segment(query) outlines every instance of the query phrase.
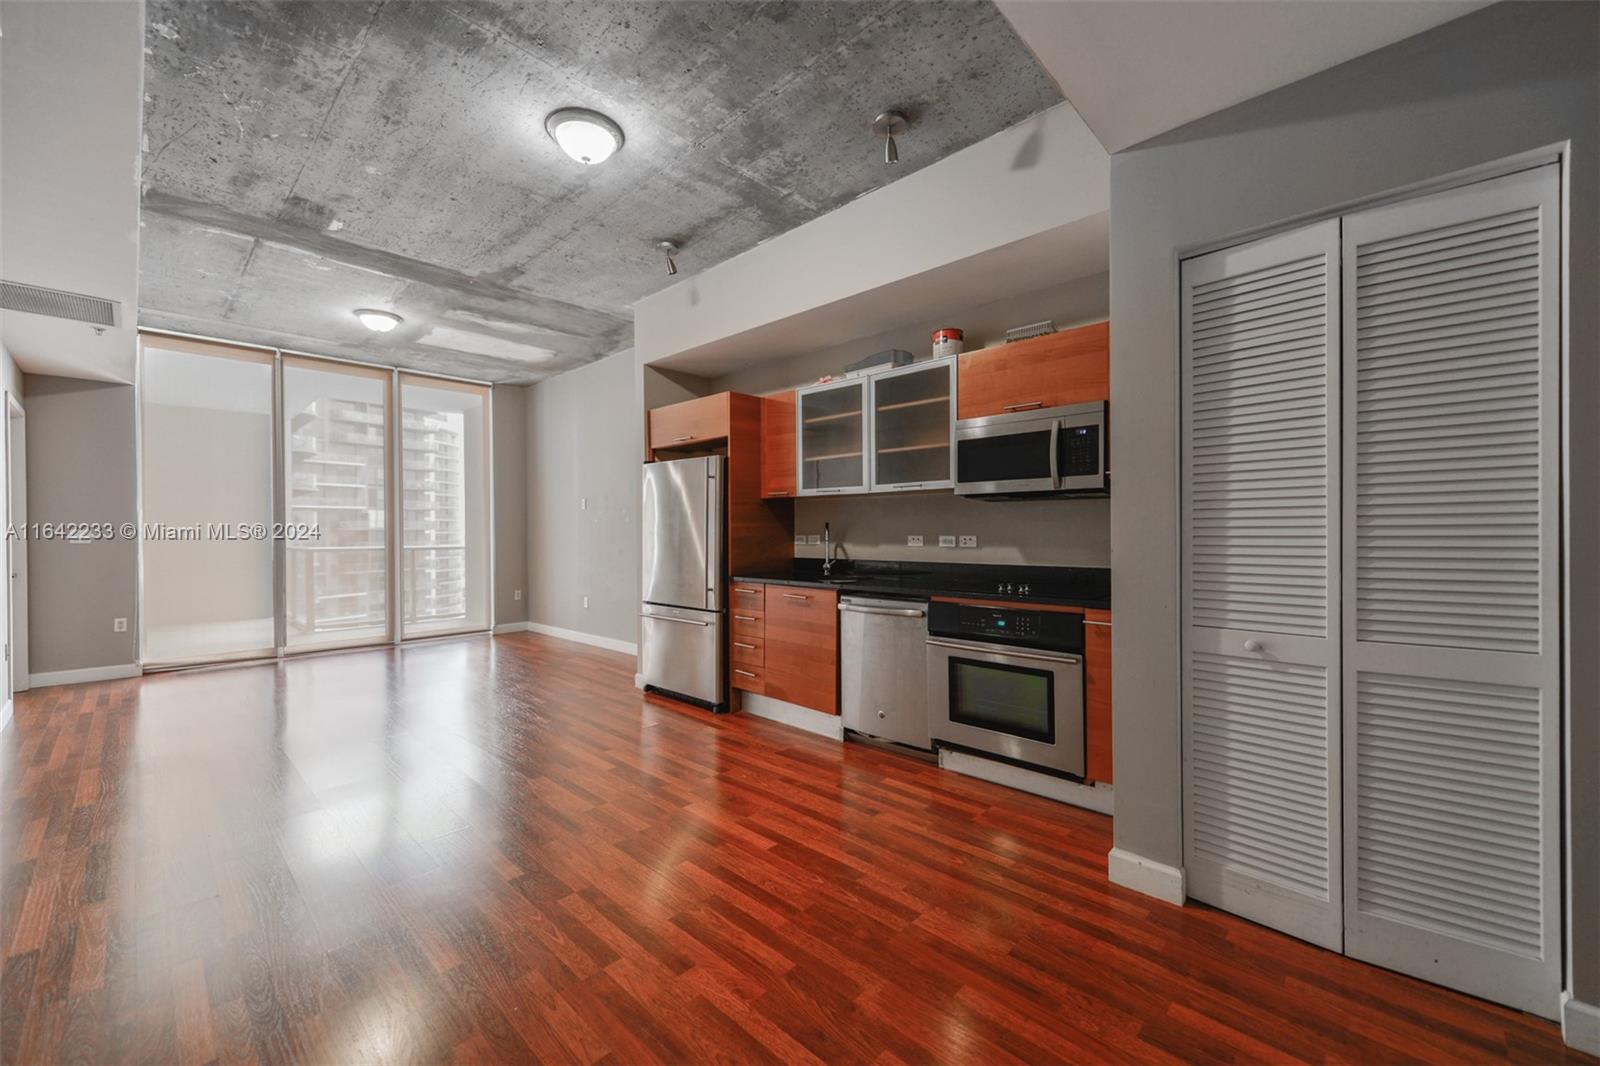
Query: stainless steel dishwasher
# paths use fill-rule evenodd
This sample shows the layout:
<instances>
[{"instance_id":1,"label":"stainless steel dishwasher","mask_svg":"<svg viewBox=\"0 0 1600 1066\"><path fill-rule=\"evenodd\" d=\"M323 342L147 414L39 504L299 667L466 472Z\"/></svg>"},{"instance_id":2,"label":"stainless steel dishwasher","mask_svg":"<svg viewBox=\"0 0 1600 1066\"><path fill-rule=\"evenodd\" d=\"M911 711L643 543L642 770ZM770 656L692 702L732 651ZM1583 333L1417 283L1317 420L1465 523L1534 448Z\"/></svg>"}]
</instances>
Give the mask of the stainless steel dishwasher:
<instances>
[{"instance_id":1,"label":"stainless steel dishwasher","mask_svg":"<svg viewBox=\"0 0 1600 1066\"><path fill-rule=\"evenodd\" d=\"M930 748L926 668L927 606L925 602L845 596L840 599L841 699L843 726L856 732L922 749Z\"/></svg>"}]
</instances>

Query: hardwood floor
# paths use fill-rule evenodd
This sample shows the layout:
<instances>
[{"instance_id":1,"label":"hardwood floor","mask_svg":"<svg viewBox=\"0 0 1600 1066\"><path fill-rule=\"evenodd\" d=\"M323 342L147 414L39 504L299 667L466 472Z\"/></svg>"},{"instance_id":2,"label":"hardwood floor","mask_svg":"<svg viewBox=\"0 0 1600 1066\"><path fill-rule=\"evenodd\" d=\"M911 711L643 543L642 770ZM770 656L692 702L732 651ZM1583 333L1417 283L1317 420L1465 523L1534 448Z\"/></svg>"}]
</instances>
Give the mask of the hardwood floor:
<instances>
[{"instance_id":1,"label":"hardwood floor","mask_svg":"<svg viewBox=\"0 0 1600 1066\"><path fill-rule=\"evenodd\" d=\"M15 722L1 737L0 1063L538 1061L1118 1062L1137 1061L1596 1061L1563 1049L1555 1026L1345 959L1203 907L1170 907L1106 882L1109 819L955 775L863 745L839 745L754 718L714 718L646 703L632 685L632 659L548 638L514 635L36 691L18 698Z\"/></svg>"}]
</instances>

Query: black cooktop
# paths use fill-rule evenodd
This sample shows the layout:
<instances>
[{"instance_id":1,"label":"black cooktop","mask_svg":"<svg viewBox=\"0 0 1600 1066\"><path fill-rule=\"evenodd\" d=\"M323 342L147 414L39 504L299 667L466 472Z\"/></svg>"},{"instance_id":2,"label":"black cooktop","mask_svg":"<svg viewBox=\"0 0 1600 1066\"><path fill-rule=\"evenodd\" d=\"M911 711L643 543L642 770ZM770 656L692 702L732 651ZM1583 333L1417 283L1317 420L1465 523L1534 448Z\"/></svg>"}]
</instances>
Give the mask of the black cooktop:
<instances>
[{"instance_id":1,"label":"black cooktop","mask_svg":"<svg viewBox=\"0 0 1600 1066\"><path fill-rule=\"evenodd\" d=\"M1009 566L973 564L867 561L844 561L834 564L831 581L823 579L821 559L795 559L789 568L777 571L736 573L733 577L738 580L838 588L841 593L871 594L922 598L937 595L1076 606L1097 609L1110 609L1110 569L1098 568Z\"/></svg>"}]
</instances>

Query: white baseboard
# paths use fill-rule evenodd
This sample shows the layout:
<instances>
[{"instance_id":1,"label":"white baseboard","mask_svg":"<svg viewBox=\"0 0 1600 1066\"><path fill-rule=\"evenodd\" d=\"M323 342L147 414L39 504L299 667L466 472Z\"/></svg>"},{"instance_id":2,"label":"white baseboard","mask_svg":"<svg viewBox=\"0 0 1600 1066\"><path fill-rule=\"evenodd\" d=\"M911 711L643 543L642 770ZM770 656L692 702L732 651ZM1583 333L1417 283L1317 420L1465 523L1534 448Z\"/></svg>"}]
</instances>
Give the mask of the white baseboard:
<instances>
[{"instance_id":1,"label":"white baseboard","mask_svg":"<svg viewBox=\"0 0 1600 1066\"><path fill-rule=\"evenodd\" d=\"M630 655L637 656L637 644L616 639L534 622L525 623L527 631L593 646Z\"/></svg>"},{"instance_id":2,"label":"white baseboard","mask_svg":"<svg viewBox=\"0 0 1600 1066\"><path fill-rule=\"evenodd\" d=\"M3 732L11 723L13 716L13 701L7 700L0 712L0 732Z\"/></svg>"},{"instance_id":3,"label":"white baseboard","mask_svg":"<svg viewBox=\"0 0 1600 1066\"><path fill-rule=\"evenodd\" d=\"M1186 899L1185 876L1182 868L1164 864L1119 848L1113 848L1108 856L1108 879L1113 883L1177 905L1182 905Z\"/></svg>"},{"instance_id":4,"label":"white baseboard","mask_svg":"<svg viewBox=\"0 0 1600 1066\"><path fill-rule=\"evenodd\" d=\"M969 753L940 748L938 758L940 768L1108 815L1113 813L1112 788L1090 786Z\"/></svg>"},{"instance_id":5,"label":"white baseboard","mask_svg":"<svg viewBox=\"0 0 1600 1066\"><path fill-rule=\"evenodd\" d=\"M1567 1046L1592 1055L1600 1056L1600 1007L1579 1001L1572 997L1571 993L1563 992L1561 1007L1562 1036Z\"/></svg>"},{"instance_id":6,"label":"white baseboard","mask_svg":"<svg viewBox=\"0 0 1600 1066\"><path fill-rule=\"evenodd\" d=\"M645 688L646 682L643 673L636 673L634 676L634 684L636 688L642 690Z\"/></svg>"},{"instance_id":7,"label":"white baseboard","mask_svg":"<svg viewBox=\"0 0 1600 1066\"><path fill-rule=\"evenodd\" d=\"M30 687L34 688L111 680L141 676L142 670L138 664L124 664L118 665L30 674Z\"/></svg>"},{"instance_id":8,"label":"white baseboard","mask_svg":"<svg viewBox=\"0 0 1600 1066\"><path fill-rule=\"evenodd\" d=\"M497 635L521 632L530 632L528 621L513 621L496 624L493 628L493 633Z\"/></svg>"},{"instance_id":9,"label":"white baseboard","mask_svg":"<svg viewBox=\"0 0 1600 1066\"><path fill-rule=\"evenodd\" d=\"M743 712L834 740L843 741L844 731L841 717L792 704L784 701L744 691L741 695L741 705Z\"/></svg>"}]
</instances>

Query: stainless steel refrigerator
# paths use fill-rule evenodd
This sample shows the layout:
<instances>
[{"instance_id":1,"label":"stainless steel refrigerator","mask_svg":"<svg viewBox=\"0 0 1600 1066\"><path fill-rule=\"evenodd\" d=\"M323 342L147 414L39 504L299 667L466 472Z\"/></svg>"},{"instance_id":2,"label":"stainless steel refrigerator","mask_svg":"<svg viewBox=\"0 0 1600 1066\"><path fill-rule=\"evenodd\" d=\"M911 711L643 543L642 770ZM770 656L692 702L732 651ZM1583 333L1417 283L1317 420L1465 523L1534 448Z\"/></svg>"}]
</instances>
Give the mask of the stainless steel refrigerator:
<instances>
[{"instance_id":1,"label":"stainless steel refrigerator","mask_svg":"<svg viewBox=\"0 0 1600 1066\"><path fill-rule=\"evenodd\" d=\"M643 520L642 599L639 654L640 670L646 688L689 699L719 710L726 708L724 619L725 587L723 531L725 527L725 458L713 456L649 463L643 467Z\"/></svg>"}]
</instances>

